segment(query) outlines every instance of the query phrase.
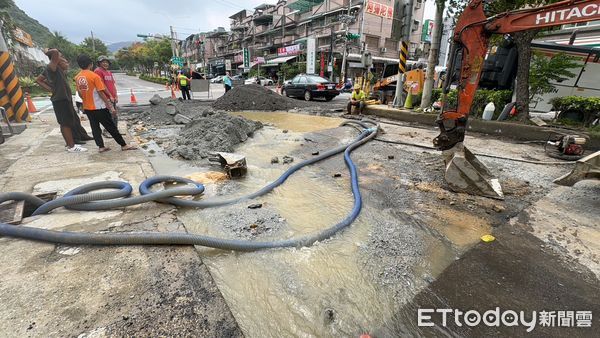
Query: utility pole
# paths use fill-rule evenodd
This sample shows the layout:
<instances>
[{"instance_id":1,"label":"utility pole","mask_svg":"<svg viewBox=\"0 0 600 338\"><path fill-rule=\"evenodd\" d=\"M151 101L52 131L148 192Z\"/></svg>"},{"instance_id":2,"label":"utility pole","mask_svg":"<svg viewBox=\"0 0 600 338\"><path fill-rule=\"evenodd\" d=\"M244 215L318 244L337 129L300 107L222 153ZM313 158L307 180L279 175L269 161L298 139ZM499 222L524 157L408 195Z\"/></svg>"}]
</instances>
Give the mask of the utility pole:
<instances>
[{"instance_id":1,"label":"utility pole","mask_svg":"<svg viewBox=\"0 0 600 338\"><path fill-rule=\"evenodd\" d=\"M414 8L414 0L408 0L404 13L405 13L404 20L403 31L403 35L400 48L398 77L395 95L393 103L393 106L397 108L404 105L403 89L404 85L404 74L406 70L408 54L408 48L411 34L412 30L412 16Z\"/></svg>"},{"instance_id":2,"label":"utility pole","mask_svg":"<svg viewBox=\"0 0 600 338\"><path fill-rule=\"evenodd\" d=\"M328 70L330 74L329 79L332 83L333 81L333 58L335 35L335 30L334 25L331 25L330 49L328 64Z\"/></svg>"},{"instance_id":3,"label":"utility pole","mask_svg":"<svg viewBox=\"0 0 600 338\"><path fill-rule=\"evenodd\" d=\"M95 50L95 41L93 33L93 31L91 31L92 45L92 50L95 55L96 48Z\"/></svg>"},{"instance_id":4,"label":"utility pole","mask_svg":"<svg viewBox=\"0 0 600 338\"><path fill-rule=\"evenodd\" d=\"M173 56L174 56L178 57L179 55L178 50L176 46L176 36L172 26L170 26L171 41L172 51Z\"/></svg>"},{"instance_id":5,"label":"utility pole","mask_svg":"<svg viewBox=\"0 0 600 338\"><path fill-rule=\"evenodd\" d=\"M344 22L345 28L344 38L343 55L341 73L341 82L345 84L346 76L346 72L347 50L347 45L349 30L349 26L352 19L350 15L352 3L352 0L349 0L347 15L344 17L342 17L342 21Z\"/></svg>"}]
</instances>

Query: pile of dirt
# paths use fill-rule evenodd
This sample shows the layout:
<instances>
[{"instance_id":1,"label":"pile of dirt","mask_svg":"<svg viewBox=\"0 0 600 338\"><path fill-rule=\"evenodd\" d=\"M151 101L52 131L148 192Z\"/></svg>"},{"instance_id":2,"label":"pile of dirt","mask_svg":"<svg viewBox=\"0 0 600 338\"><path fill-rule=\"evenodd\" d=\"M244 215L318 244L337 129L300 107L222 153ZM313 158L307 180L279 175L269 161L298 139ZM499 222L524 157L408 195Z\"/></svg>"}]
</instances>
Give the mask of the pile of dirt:
<instances>
[{"instance_id":1,"label":"pile of dirt","mask_svg":"<svg viewBox=\"0 0 600 338\"><path fill-rule=\"evenodd\" d=\"M303 108L309 106L306 102L285 97L278 94L271 90L259 85L253 84L234 87L224 95L215 101L212 105L212 108L230 111L252 110L273 111L284 111L296 108Z\"/></svg>"},{"instance_id":2,"label":"pile of dirt","mask_svg":"<svg viewBox=\"0 0 600 338\"><path fill-rule=\"evenodd\" d=\"M245 141L252 136L254 132L263 127L262 123L256 121L252 121L239 116L232 116L224 112L205 111L204 113L193 118L181 131L177 137L175 145L166 152L171 156L177 156L187 160L199 160L207 158L211 152L233 152L236 145Z\"/></svg>"}]
</instances>

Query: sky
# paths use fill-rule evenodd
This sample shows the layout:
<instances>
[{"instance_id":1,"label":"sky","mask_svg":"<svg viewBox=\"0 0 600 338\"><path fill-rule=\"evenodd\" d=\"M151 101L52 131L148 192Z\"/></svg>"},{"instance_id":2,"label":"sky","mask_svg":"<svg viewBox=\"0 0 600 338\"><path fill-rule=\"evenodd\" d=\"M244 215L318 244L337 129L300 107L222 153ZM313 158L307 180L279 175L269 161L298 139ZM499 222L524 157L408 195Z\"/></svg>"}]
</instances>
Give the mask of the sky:
<instances>
[{"instance_id":1,"label":"sky","mask_svg":"<svg viewBox=\"0 0 600 338\"><path fill-rule=\"evenodd\" d=\"M218 27L229 28L230 16L244 9L251 9L263 3L276 3L276 0L163 0L119 0L89 1L90 6L85 10L82 2L71 0L14 0L18 7L52 31L59 31L71 41L78 44L93 31L94 36L109 44L119 42L141 40L135 36L141 34L169 34L169 26L173 26L180 39L199 32L212 30Z\"/></svg>"},{"instance_id":2,"label":"sky","mask_svg":"<svg viewBox=\"0 0 600 338\"><path fill-rule=\"evenodd\" d=\"M276 0L190 0L186 1L176 0L108 0L102 1L46 0L14 0L17 6L52 31L58 31L62 33L72 42L79 43L93 31L95 36L101 39L107 44L125 41L133 41L140 40L135 34L161 33L169 34L169 26L174 26L179 38L184 38L194 33L213 30L219 26L229 28L230 16L244 9L251 9L263 3L275 3ZM90 4L87 9L82 5L86 2Z\"/></svg>"}]
</instances>

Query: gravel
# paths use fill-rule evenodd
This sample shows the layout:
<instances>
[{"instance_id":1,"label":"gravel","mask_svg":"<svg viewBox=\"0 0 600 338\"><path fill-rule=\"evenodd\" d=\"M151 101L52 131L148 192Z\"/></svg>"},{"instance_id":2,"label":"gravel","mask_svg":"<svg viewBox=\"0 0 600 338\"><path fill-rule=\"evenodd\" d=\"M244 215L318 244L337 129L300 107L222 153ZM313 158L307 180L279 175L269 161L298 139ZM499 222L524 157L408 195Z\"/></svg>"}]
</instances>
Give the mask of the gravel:
<instances>
[{"instance_id":1,"label":"gravel","mask_svg":"<svg viewBox=\"0 0 600 338\"><path fill-rule=\"evenodd\" d=\"M252 136L254 132L263 127L262 123L250 120L237 116L232 116L224 112L214 112L210 111L203 115L198 116L189 123L182 130L177 138L175 146L166 151L171 156L175 155L187 160L194 161L207 158L211 152L233 152L236 145L240 144Z\"/></svg>"},{"instance_id":2,"label":"gravel","mask_svg":"<svg viewBox=\"0 0 600 338\"><path fill-rule=\"evenodd\" d=\"M151 131L162 129L169 125L173 125L182 127L180 131L168 140L163 140L162 145L170 156L187 160L196 161L207 158L211 152L233 152L235 146L247 140L254 132L263 127L262 123L254 121L238 116L232 116L223 111L217 111L206 102L165 99L155 96L152 100L152 105L142 110L124 111L124 119L135 121L139 129Z\"/></svg>"}]
</instances>

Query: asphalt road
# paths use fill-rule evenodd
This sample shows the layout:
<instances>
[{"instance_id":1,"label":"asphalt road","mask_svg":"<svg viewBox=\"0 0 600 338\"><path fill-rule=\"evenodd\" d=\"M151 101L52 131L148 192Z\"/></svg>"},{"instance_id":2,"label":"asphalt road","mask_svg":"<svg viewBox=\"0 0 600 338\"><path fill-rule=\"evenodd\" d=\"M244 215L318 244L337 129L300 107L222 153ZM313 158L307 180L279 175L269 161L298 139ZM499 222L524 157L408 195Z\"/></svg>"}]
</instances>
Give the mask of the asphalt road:
<instances>
[{"instance_id":1,"label":"asphalt road","mask_svg":"<svg viewBox=\"0 0 600 338\"><path fill-rule=\"evenodd\" d=\"M123 73L113 73L116 82L118 95L119 105L124 106L131 104L131 92L135 95L136 100L138 104L147 104L150 98L157 94L163 97L171 97L171 91L166 89L164 85L156 84L148 81L142 80L136 77L126 75ZM215 100L225 94L224 87L217 83L210 86L210 93L199 93L193 94L193 99L206 100ZM314 100L334 109L341 109L345 108L346 103L351 95L347 93L343 93L329 102L320 99ZM49 97L41 97L33 100L37 110L43 112L52 108ZM175 92L176 98L181 98L181 92ZM277 87L268 87L275 91Z\"/></svg>"}]
</instances>

